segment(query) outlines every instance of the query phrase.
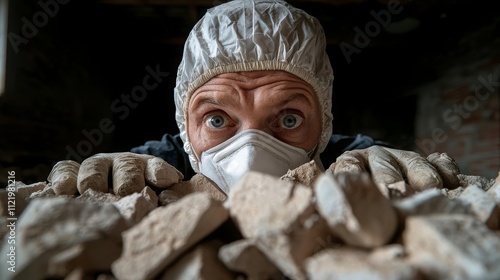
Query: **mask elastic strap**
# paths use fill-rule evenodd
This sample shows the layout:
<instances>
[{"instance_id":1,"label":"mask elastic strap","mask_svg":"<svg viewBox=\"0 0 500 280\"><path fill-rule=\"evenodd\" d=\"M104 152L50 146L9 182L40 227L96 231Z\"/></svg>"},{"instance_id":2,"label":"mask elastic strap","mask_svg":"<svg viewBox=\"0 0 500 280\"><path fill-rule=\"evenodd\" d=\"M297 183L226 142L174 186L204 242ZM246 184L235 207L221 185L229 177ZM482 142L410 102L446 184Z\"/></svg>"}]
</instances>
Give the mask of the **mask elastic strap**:
<instances>
[{"instance_id":1,"label":"mask elastic strap","mask_svg":"<svg viewBox=\"0 0 500 280\"><path fill-rule=\"evenodd\" d=\"M316 150L318 145L316 145L316 146L311 149L311 150L307 152L307 155L309 159L312 159L312 157L314 154Z\"/></svg>"}]
</instances>

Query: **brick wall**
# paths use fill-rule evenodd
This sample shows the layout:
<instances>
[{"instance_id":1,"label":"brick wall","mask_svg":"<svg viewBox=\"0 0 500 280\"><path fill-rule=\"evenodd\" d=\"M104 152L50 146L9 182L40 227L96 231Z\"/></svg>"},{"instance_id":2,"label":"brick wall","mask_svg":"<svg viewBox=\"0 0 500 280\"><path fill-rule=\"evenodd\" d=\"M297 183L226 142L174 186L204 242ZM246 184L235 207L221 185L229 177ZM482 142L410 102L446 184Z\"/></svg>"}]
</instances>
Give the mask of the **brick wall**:
<instances>
[{"instance_id":1,"label":"brick wall","mask_svg":"<svg viewBox=\"0 0 500 280\"><path fill-rule=\"evenodd\" d=\"M486 47L491 50L485 59L468 63L463 59L455 59L456 65L450 68L439 78L417 89L417 112L415 124L416 132L415 149L422 154L427 155L433 152L446 152L457 161L462 173L495 178L500 169L500 57L494 54L494 45Z\"/></svg>"}]
</instances>

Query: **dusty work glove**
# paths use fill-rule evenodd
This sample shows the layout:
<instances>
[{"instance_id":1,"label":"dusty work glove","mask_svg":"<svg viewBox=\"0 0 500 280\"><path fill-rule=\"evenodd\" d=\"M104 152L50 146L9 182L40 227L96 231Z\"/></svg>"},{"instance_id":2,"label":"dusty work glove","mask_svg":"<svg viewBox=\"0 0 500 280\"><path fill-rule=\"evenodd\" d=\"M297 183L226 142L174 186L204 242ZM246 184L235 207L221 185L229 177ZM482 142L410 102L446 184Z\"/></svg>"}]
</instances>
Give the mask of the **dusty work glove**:
<instances>
[{"instance_id":1,"label":"dusty work glove","mask_svg":"<svg viewBox=\"0 0 500 280\"><path fill-rule=\"evenodd\" d=\"M334 173L345 172L367 172L371 173L373 178L376 183L386 185L402 181L404 181L416 191L420 191L431 188L442 188L444 187L452 189L458 187L460 182L457 175L460 173L458 166L455 161L446 154L434 153L425 158L414 152L394 149L378 146L373 146L365 149L349 151L342 154L329 169Z\"/></svg>"},{"instance_id":2,"label":"dusty work glove","mask_svg":"<svg viewBox=\"0 0 500 280\"><path fill-rule=\"evenodd\" d=\"M148 155L136 154L127 152L125 153L118 153L98 154L86 159L80 164L71 160L61 161L56 164L49 175L48 180L52 186L56 194L74 194L78 193L83 194L88 188L101 192L107 192L111 187L115 195L124 196L140 191L147 185L163 189L182 180L183 176L181 172L176 169L161 158ZM111 175L112 186L108 186L108 176Z\"/></svg>"}]
</instances>

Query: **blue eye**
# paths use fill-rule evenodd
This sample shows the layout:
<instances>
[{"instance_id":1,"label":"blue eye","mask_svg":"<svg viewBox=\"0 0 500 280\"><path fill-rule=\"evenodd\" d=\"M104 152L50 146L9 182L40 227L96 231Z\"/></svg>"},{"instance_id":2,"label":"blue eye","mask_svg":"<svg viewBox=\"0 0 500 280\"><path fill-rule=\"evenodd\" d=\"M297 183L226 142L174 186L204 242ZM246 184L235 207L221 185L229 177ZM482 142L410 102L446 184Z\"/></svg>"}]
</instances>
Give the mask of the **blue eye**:
<instances>
[{"instance_id":1,"label":"blue eye","mask_svg":"<svg viewBox=\"0 0 500 280\"><path fill-rule=\"evenodd\" d=\"M283 115L280 119L280 127L287 129L293 129L297 127L302 123L303 119L303 117L297 114L285 114L287 115Z\"/></svg>"},{"instance_id":2,"label":"blue eye","mask_svg":"<svg viewBox=\"0 0 500 280\"><path fill-rule=\"evenodd\" d=\"M226 121L224 117L220 115L212 115L214 116L210 116L206 121L207 126L208 126L211 128L219 129L224 127L226 125Z\"/></svg>"}]
</instances>

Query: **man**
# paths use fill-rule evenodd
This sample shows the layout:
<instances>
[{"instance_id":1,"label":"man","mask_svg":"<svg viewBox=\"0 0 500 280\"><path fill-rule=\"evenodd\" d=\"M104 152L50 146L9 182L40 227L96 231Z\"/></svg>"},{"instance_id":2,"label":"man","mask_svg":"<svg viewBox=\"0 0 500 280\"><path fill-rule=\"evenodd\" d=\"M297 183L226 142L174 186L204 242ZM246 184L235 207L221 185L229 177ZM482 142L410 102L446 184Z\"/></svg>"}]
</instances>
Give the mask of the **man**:
<instances>
[{"instance_id":1,"label":"man","mask_svg":"<svg viewBox=\"0 0 500 280\"><path fill-rule=\"evenodd\" d=\"M194 172L203 174L217 184L225 193L229 193L232 185L247 171L254 170L278 176L313 159L323 168L331 165L340 151L354 150L341 155L330 169L336 172L370 172L378 183L390 183L404 179L417 189L442 186L457 183L458 170L455 163L444 155L431 157L447 160L428 160L415 153L382 147L370 138L358 135L353 141L332 134L332 116L331 112L333 73L325 48L326 42L322 27L314 17L281 1L249 0L237 0L214 7L195 25L186 42L183 57L179 67L174 95L176 106L176 118L180 133L178 137L167 136L160 142L150 142L131 151L138 153L147 153L160 156L189 176L184 165L188 160ZM120 158L115 154L97 156L83 162L81 169L92 170L108 158ZM113 164L114 174L117 168L126 168L127 164ZM141 155L127 154L127 158L141 158ZM179 137L182 142L184 151L179 151ZM105 176L97 171L92 176Z\"/></svg>"}]
</instances>

